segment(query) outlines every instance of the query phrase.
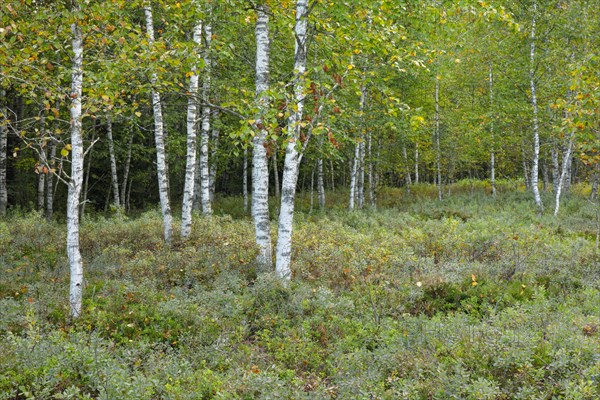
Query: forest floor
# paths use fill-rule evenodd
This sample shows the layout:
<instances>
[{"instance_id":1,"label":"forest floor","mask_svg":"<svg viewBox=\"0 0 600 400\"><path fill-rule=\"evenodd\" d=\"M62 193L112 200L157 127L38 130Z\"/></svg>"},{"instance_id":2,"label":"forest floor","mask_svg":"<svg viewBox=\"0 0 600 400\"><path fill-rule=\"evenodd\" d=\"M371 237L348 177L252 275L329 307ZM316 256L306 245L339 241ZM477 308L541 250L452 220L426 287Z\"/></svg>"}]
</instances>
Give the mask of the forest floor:
<instances>
[{"instance_id":1,"label":"forest floor","mask_svg":"<svg viewBox=\"0 0 600 400\"><path fill-rule=\"evenodd\" d=\"M449 399L599 399L600 391L600 254L595 244L596 210L578 186L567 196L557 219L549 211L538 217L530 194L507 188L494 199L482 190L484 184L451 186L451 195L441 202L434 200L436 189L426 185L415 187L409 196L399 189L382 189L379 195L380 210L345 211L346 192L328 193L328 212L311 211L308 193L299 198L294 235L293 279L286 288L270 274L256 271L253 223L242 211L240 198L223 198L216 204L217 215L207 219L196 215L191 238L166 248L161 239L160 212L152 210L131 218L94 216L84 220L81 232L86 281L83 315L77 322L68 320L68 267L65 254L65 225L47 222L37 214L13 212L0 226L0 399Z\"/></svg>"}]
</instances>

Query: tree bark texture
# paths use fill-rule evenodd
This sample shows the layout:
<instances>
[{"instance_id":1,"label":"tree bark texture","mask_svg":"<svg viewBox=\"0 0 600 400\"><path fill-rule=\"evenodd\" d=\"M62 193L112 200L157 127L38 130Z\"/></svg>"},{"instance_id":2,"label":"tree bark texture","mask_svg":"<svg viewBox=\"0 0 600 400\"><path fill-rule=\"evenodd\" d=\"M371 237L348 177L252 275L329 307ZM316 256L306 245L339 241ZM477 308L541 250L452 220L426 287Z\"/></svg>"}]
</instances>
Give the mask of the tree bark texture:
<instances>
[{"instance_id":1,"label":"tree bark texture","mask_svg":"<svg viewBox=\"0 0 600 400\"><path fill-rule=\"evenodd\" d=\"M70 291L69 300L71 317L77 318L81 315L83 286L83 264L80 251L79 232L79 207L83 176L83 160L84 156L82 134L82 101L83 65L83 34L77 21L71 24L73 57L70 112L71 118L71 172L68 186L67 209L67 252L70 268ZM78 2L73 1L72 10L73 14L77 14L80 10Z\"/></svg>"},{"instance_id":2,"label":"tree bark texture","mask_svg":"<svg viewBox=\"0 0 600 400\"><path fill-rule=\"evenodd\" d=\"M204 23L204 57L205 71L202 84L202 100L203 100L200 145L200 160L199 164L200 170L200 197L202 208L202 214L207 215L212 214L212 207L210 195L209 153L209 139L211 128L211 109L208 104L210 95L211 85L211 56L212 26L210 22Z\"/></svg>"},{"instance_id":3,"label":"tree bark texture","mask_svg":"<svg viewBox=\"0 0 600 400\"><path fill-rule=\"evenodd\" d=\"M531 99L533 111L533 130L534 152L531 176L531 185L534 196L534 199L539 212L543 211L543 205L540 194L538 185L539 175L539 165L540 143L539 133L538 108L536 92L535 73L535 51L536 29L537 6L537 2L534 1L533 6L533 11L531 32L530 55L530 72L529 70L530 79Z\"/></svg>"},{"instance_id":4,"label":"tree bark texture","mask_svg":"<svg viewBox=\"0 0 600 400\"><path fill-rule=\"evenodd\" d=\"M0 217L6 216L8 198L7 191L7 137L8 130L6 126L7 116L7 110L5 104L6 100L6 91L1 89L0 94Z\"/></svg>"},{"instance_id":5,"label":"tree bark texture","mask_svg":"<svg viewBox=\"0 0 600 400\"><path fill-rule=\"evenodd\" d=\"M291 277L291 254L294 204L298 174L298 154L297 145L299 140L303 113L305 92L304 87L304 77L306 70L308 0L297 0L296 4L294 82L294 97L288 121L288 140L284 165L281 196L281 205L278 228L278 236L276 252L276 273L278 277L288 281Z\"/></svg>"},{"instance_id":6,"label":"tree bark texture","mask_svg":"<svg viewBox=\"0 0 600 400\"><path fill-rule=\"evenodd\" d=\"M256 119L256 133L253 139L252 198L252 214L255 226L256 241L259 249L257 260L259 267L265 271L272 268L272 247L270 229L268 197L269 183L269 175L266 142L267 132L263 125L263 118L269 107L269 100L266 92L269 88L269 51L270 43L268 26L269 22L269 9L264 5L257 7L257 20L255 30L255 35L257 48L256 53L256 97L259 107L259 114Z\"/></svg>"},{"instance_id":7,"label":"tree bark texture","mask_svg":"<svg viewBox=\"0 0 600 400\"><path fill-rule=\"evenodd\" d=\"M182 205L182 214L181 235L184 239L190 235L192 226L192 213L196 167L197 145L196 135L197 103L196 96L198 92L199 80L196 66L193 66L191 73L189 84L189 95L187 109L186 122L187 138L186 143L187 147L186 154L186 164ZM202 23L200 22L193 28L193 40L197 49L201 45L202 35Z\"/></svg>"},{"instance_id":8,"label":"tree bark texture","mask_svg":"<svg viewBox=\"0 0 600 400\"><path fill-rule=\"evenodd\" d=\"M160 202L163 219L163 227L164 239L166 243L170 243L172 238L172 216L169 195L169 186L168 165L166 161L165 137L164 132L162 110L160 94L157 89L157 74L153 72L151 76L152 92L152 102L154 118L154 128L157 164L157 172ZM150 5L146 5L144 8L149 45L152 47L154 42L154 36L153 17L152 10Z\"/></svg>"}]
</instances>

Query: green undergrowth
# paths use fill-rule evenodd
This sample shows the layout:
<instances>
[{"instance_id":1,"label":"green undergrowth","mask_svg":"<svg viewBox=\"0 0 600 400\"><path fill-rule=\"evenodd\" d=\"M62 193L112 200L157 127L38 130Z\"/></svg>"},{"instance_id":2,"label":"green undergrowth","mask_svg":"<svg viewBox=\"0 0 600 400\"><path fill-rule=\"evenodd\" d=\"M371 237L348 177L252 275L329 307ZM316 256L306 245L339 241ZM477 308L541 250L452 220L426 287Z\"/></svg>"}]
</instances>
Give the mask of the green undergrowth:
<instances>
[{"instance_id":1,"label":"green undergrowth","mask_svg":"<svg viewBox=\"0 0 600 400\"><path fill-rule=\"evenodd\" d=\"M75 322L68 317L68 267L64 250L65 225L47 222L37 214L14 214L0 224L0 399L450 399L597 399L600 393L600 254L594 245L594 207L576 193L567 198L559 220L546 213L538 217L528 195L506 187L495 200L485 193L485 184L452 187L456 194L438 203L435 189L422 184L409 195L398 189L384 189L378 194L385 208L348 213L343 208L344 192L328 193L329 212L311 211L308 194L300 195L294 233L293 280L286 286L255 265L254 227L237 198L221 199L216 208L221 215L195 218L192 236L186 240L176 237L170 248L161 241L161 214L152 210L132 219L122 216L85 219L80 233L86 280L83 316Z\"/></svg>"}]
</instances>

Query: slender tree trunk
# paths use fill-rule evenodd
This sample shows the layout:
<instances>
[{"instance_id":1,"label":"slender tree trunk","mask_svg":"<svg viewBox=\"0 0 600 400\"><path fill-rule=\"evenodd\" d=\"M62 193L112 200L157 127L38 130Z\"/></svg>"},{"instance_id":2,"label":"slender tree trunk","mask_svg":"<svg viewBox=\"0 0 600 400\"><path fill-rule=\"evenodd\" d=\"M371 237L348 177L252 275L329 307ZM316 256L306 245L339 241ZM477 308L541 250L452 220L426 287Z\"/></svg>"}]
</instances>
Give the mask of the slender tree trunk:
<instances>
[{"instance_id":1,"label":"slender tree trunk","mask_svg":"<svg viewBox=\"0 0 600 400\"><path fill-rule=\"evenodd\" d=\"M218 128L213 124L211 134L211 138L212 142L211 151L209 171L209 195L211 205L214 203L214 199L216 187L216 182L218 163L218 153L220 132ZM212 115L217 115L217 112Z\"/></svg>"},{"instance_id":2,"label":"slender tree trunk","mask_svg":"<svg viewBox=\"0 0 600 400\"><path fill-rule=\"evenodd\" d=\"M490 161L490 180L491 184L492 194L495 197L497 193L496 189L495 174L495 146L496 148L495 140L494 121L495 117L494 112L493 84L493 71L492 64L490 61L489 72L489 81L490 103L491 118L490 127L491 142Z\"/></svg>"},{"instance_id":3,"label":"slender tree trunk","mask_svg":"<svg viewBox=\"0 0 600 400\"><path fill-rule=\"evenodd\" d=\"M54 188L53 187L53 181L55 165L56 151L56 144L53 138L49 143L49 151L48 164L49 171L48 175L46 179L46 218L49 222L53 216Z\"/></svg>"},{"instance_id":4,"label":"slender tree trunk","mask_svg":"<svg viewBox=\"0 0 600 400\"><path fill-rule=\"evenodd\" d=\"M88 161L85 173L85 178L83 186L83 200L81 203L81 210L80 215L82 219L83 219L88 201L88 196L89 182L91 166L92 164L93 148L90 148L88 155ZM94 124L94 134L93 132L92 143L95 139L95 122ZM85 166L85 159L84 164Z\"/></svg>"},{"instance_id":5,"label":"slender tree trunk","mask_svg":"<svg viewBox=\"0 0 600 400\"><path fill-rule=\"evenodd\" d=\"M82 118L82 101L83 61L83 37L81 29L77 21L71 24L73 57L72 62L72 76L70 113L71 117L71 169L70 180L68 184L67 213L67 252L70 268L70 316L77 319L81 314L83 286L83 265L80 251L79 232L79 207L83 176L83 161ZM79 4L74 0L72 0L72 12L77 19L80 9Z\"/></svg>"},{"instance_id":6,"label":"slender tree trunk","mask_svg":"<svg viewBox=\"0 0 600 400\"><path fill-rule=\"evenodd\" d=\"M407 150L405 145L403 145L403 155L406 167L405 176L406 192L410 194L410 187L412 184L411 176L409 166L409 162L407 154Z\"/></svg>"},{"instance_id":7,"label":"slender tree trunk","mask_svg":"<svg viewBox=\"0 0 600 400\"><path fill-rule=\"evenodd\" d=\"M359 143L359 167L357 185L357 205L360 210L364 207L365 191L365 145L364 140Z\"/></svg>"},{"instance_id":8,"label":"slender tree trunk","mask_svg":"<svg viewBox=\"0 0 600 400\"><path fill-rule=\"evenodd\" d=\"M350 178L350 182L349 205L349 209L352 210L355 208L355 202L357 195L357 185L360 155L360 148L358 143L355 144L354 160L352 164Z\"/></svg>"},{"instance_id":9,"label":"slender tree trunk","mask_svg":"<svg viewBox=\"0 0 600 400\"><path fill-rule=\"evenodd\" d=\"M6 215L8 198L7 193L7 134L8 130L6 126L7 117L6 100L7 102L6 92L4 89L0 89L0 161L0 217L4 217Z\"/></svg>"},{"instance_id":10,"label":"slender tree trunk","mask_svg":"<svg viewBox=\"0 0 600 400\"><path fill-rule=\"evenodd\" d=\"M417 141L415 144L415 184L419 184L419 145Z\"/></svg>"},{"instance_id":11,"label":"slender tree trunk","mask_svg":"<svg viewBox=\"0 0 600 400\"><path fill-rule=\"evenodd\" d=\"M243 203L244 211L247 213L248 209L249 200L248 195L248 152L247 148L244 148L243 165L243 185L242 189L243 193Z\"/></svg>"},{"instance_id":12,"label":"slender tree trunk","mask_svg":"<svg viewBox=\"0 0 600 400\"><path fill-rule=\"evenodd\" d=\"M558 152L556 143L554 143L552 147L552 162L553 168L552 172L553 184L553 193L555 194L557 193L559 178L560 180L560 168L559 163Z\"/></svg>"},{"instance_id":13,"label":"slender tree trunk","mask_svg":"<svg viewBox=\"0 0 600 400\"><path fill-rule=\"evenodd\" d=\"M276 198L279 199L280 197L280 183L278 167L278 156L277 158L278 152L277 143L274 144L274 149L272 159L273 168L274 182L275 189L274 192Z\"/></svg>"},{"instance_id":14,"label":"slender tree trunk","mask_svg":"<svg viewBox=\"0 0 600 400\"><path fill-rule=\"evenodd\" d=\"M598 194L600 182L600 163L599 163L597 164L596 165L596 170L593 176L593 180L592 185L590 196L590 200L595 200L598 198Z\"/></svg>"},{"instance_id":15,"label":"slender tree trunk","mask_svg":"<svg viewBox=\"0 0 600 400\"><path fill-rule=\"evenodd\" d=\"M290 114L288 122L288 137L289 141L286 147L282 187L281 205L278 228L278 236L276 252L276 273L278 277L288 281L291 277L291 252L295 194L298 175L298 158L297 141L299 140L304 106L304 76L306 71L307 35L308 0L297 0L296 5L294 76L294 103L290 108Z\"/></svg>"},{"instance_id":16,"label":"slender tree trunk","mask_svg":"<svg viewBox=\"0 0 600 400\"><path fill-rule=\"evenodd\" d=\"M540 142L539 135L538 110L535 79L535 42L536 38L535 34L537 10L537 2L534 0L533 7L533 12L531 34L530 57L530 77L531 99L533 110L533 123L534 145L534 154L532 166L531 185L533 191L535 202L540 213L543 211L543 205L540 194L538 185L539 167Z\"/></svg>"},{"instance_id":17,"label":"slender tree trunk","mask_svg":"<svg viewBox=\"0 0 600 400\"><path fill-rule=\"evenodd\" d=\"M330 163L331 181L331 190L334 191L335 189L335 171L333 163L333 160L330 159Z\"/></svg>"},{"instance_id":18,"label":"slender tree trunk","mask_svg":"<svg viewBox=\"0 0 600 400\"><path fill-rule=\"evenodd\" d=\"M357 134L355 146L355 151L350 184L350 198L349 209L354 210L355 206L359 209L363 207L364 199L364 140ZM360 105L360 109L361 113L365 113L367 97L366 87L363 82L361 90Z\"/></svg>"},{"instance_id":19,"label":"slender tree trunk","mask_svg":"<svg viewBox=\"0 0 600 400\"><path fill-rule=\"evenodd\" d=\"M196 135L197 103L196 96L198 92L198 77L196 64L192 68L189 84L189 96L188 100L186 121L187 137L186 164L182 205L181 237L186 238L191 234L193 201L195 180L197 147ZM197 48L201 45L202 35L202 23L200 22L194 26L193 33L193 40Z\"/></svg>"},{"instance_id":20,"label":"slender tree trunk","mask_svg":"<svg viewBox=\"0 0 600 400\"><path fill-rule=\"evenodd\" d=\"M113 139L112 120L110 115L107 115L106 119L107 125L107 136L109 149L109 153L111 168L111 175L114 207L119 210L121 203L119 192L119 184L117 172L117 165Z\"/></svg>"},{"instance_id":21,"label":"slender tree trunk","mask_svg":"<svg viewBox=\"0 0 600 400\"><path fill-rule=\"evenodd\" d=\"M211 129L211 108L207 104L210 96L211 82L211 54L212 26L210 22L204 23L204 39L205 47L204 56L205 70L202 88L202 99L204 103L202 107L202 120L201 129L200 152L200 196L202 207L202 211L204 215L208 215L212 214L212 206L210 196L209 151L209 137Z\"/></svg>"},{"instance_id":22,"label":"slender tree trunk","mask_svg":"<svg viewBox=\"0 0 600 400\"><path fill-rule=\"evenodd\" d=\"M561 193L565 184L567 178L569 162L571 160L571 156L574 143L575 135L574 131L570 134L567 147L563 159L562 168L560 177L558 181L557 189L555 195L555 205L554 216L556 217L558 214L560 206L560 201Z\"/></svg>"},{"instance_id":23,"label":"slender tree trunk","mask_svg":"<svg viewBox=\"0 0 600 400\"><path fill-rule=\"evenodd\" d=\"M46 150L45 146L40 148L39 159L39 167L36 171L38 175L37 200L37 210L42 214L44 214L45 204L45 179L47 174L44 173L43 167L47 167L47 159ZM46 134L45 129L45 111L42 111L40 120L41 130L41 137L44 138Z\"/></svg>"},{"instance_id":24,"label":"slender tree trunk","mask_svg":"<svg viewBox=\"0 0 600 400\"><path fill-rule=\"evenodd\" d=\"M372 154L372 136L370 130L367 135L367 170L368 182L369 202L370 206L374 208L376 207L375 196L375 190L376 186L374 174L374 164Z\"/></svg>"},{"instance_id":25,"label":"slender tree trunk","mask_svg":"<svg viewBox=\"0 0 600 400\"><path fill-rule=\"evenodd\" d=\"M563 184L563 192L569 192L573 181L573 175L574 177L573 169L574 171L573 165L573 161L572 154L570 154L567 160L567 169ZM566 149L565 152L567 151Z\"/></svg>"},{"instance_id":26,"label":"slender tree trunk","mask_svg":"<svg viewBox=\"0 0 600 400\"><path fill-rule=\"evenodd\" d=\"M323 159L318 157L317 162L317 192L319 208L321 210L325 209L325 195L324 180Z\"/></svg>"},{"instance_id":27,"label":"slender tree trunk","mask_svg":"<svg viewBox=\"0 0 600 400\"><path fill-rule=\"evenodd\" d=\"M130 134L129 140L127 146L127 153L124 168L123 177L120 194L121 193L122 208L126 210L126 202L125 195L127 192L130 167L131 163L132 153L132 148L134 136L133 130Z\"/></svg>"},{"instance_id":28,"label":"slender tree trunk","mask_svg":"<svg viewBox=\"0 0 600 400\"><path fill-rule=\"evenodd\" d=\"M165 138L163 130L163 121L160 95L156 87L157 83L157 74L153 72L151 76L152 92L152 101L154 117L154 127L157 163L157 170L159 193L163 218L163 223L164 239L166 243L170 243L172 238L172 216L169 195L169 184L168 165L166 161ZM149 44L152 48L154 41L154 31L152 10L150 4L144 7L145 12L146 26Z\"/></svg>"},{"instance_id":29,"label":"slender tree trunk","mask_svg":"<svg viewBox=\"0 0 600 400\"><path fill-rule=\"evenodd\" d=\"M256 54L256 96L260 111L256 124L258 131L253 140L252 199L252 214L255 225L256 241L259 248L259 254L257 260L259 267L266 271L272 268L272 248L270 228L268 198L269 178L267 152L265 147L267 132L263 124L263 118L269 107L269 101L266 92L269 88L269 51L270 43L268 26L269 22L269 11L266 5L262 5L257 8L257 20L255 30L255 35L257 47Z\"/></svg>"},{"instance_id":30,"label":"slender tree trunk","mask_svg":"<svg viewBox=\"0 0 600 400\"><path fill-rule=\"evenodd\" d=\"M439 108L439 78L436 74L435 87L435 129L436 151L437 179L438 195L438 200L442 201L442 191L441 168L441 158L440 135L440 131Z\"/></svg>"}]
</instances>

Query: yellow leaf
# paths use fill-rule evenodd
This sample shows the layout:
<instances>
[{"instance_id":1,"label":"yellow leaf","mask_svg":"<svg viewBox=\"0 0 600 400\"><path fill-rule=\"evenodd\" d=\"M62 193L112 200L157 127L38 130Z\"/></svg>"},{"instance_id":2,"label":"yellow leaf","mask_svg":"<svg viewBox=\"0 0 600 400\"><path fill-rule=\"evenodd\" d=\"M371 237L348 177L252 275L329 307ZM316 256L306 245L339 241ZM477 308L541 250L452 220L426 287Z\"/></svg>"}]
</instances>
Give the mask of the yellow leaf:
<instances>
[{"instance_id":1,"label":"yellow leaf","mask_svg":"<svg viewBox=\"0 0 600 400\"><path fill-rule=\"evenodd\" d=\"M476 277L473 273L471 276L472 281L475 282L476 281Z\"/></svg>"},{"instance_id":2,"label":"yellow leaf","mask_svg":"<svg viewBox=\"0 0 600 400\"><path fill-rule=\"evenodd\" d=\"M67 151L71 151L72 150L72 146L71 144L67 144L66 146L65 144L65 148Z\"/></svg>"},{"instance_id":3,"label":"yellow leaf","mask_svg":"<svg viewBox=\"0 0 600 400\"><path fill-rule=\"evenodd\" d=\"M352 70L354 67L355 66L351 64L349 65L348 65L347 69L350 70Z\"/></svg>"}]
</instances>

